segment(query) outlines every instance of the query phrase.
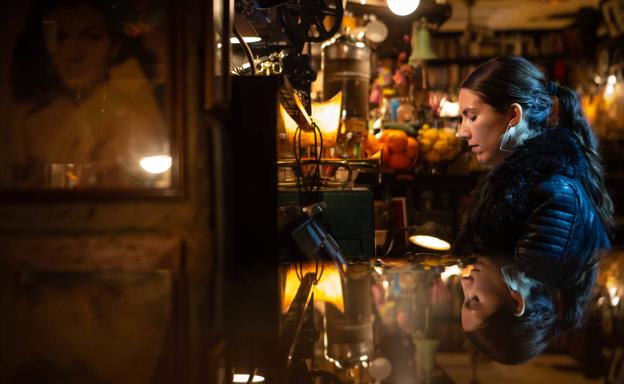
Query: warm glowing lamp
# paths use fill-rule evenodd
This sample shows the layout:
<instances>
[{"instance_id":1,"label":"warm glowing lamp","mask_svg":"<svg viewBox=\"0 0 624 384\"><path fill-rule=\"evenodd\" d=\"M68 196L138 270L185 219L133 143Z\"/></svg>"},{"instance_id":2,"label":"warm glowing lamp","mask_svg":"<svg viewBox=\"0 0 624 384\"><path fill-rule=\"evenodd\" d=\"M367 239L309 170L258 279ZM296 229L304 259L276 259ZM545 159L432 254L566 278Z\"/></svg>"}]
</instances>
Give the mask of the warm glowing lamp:
<instances>
[{"instance_id":1,"label":"warm glowing lamp","mask_svg":"<svg viewBox=\"0 0 624 384\"><path fill-rule=\"evenodd\" d=\"M340 122L342 103L342 92L338 92L337 94L327 101L321 102L312 102L312 113L311 120L318 125L322 135L324 147L332 147L336 145L336 138ZM299 126L282 105L280 103L280 113L283 121L285 130L288 140L291 145L294 143L295 133ZM301 137L301 147L303 148L314 144L314 133L303 131Z\"/></svg>"},{"instance_id":2,"label":"warm glowing lamp","mask_svg":"<svg viewBox=\"0 0 624 384\"><path fill-rule=\"evenodd\" d=\"M409 237L410 242L421 247L436 251L448 251L451 247L450 243L446 240L447 237L443 229L437 224L433 222L427 222L420 226L411 227Z\"/></svg>"},{"instance_id":3,"label":"warm glowing lamp","mask_svg":"<svg viewBox=\"0 0 624 384\"><path fill-rule=\"evenodd\" d=\"M289 144L292 146L294 143L295 134L298 127L298 125L292 118L288 113L284 107L280 103L280 114L284 123L284 127ZM308 147L314 143L313 133L302 131L301 134L301 148Z\"/></svg>"},{"instance_id":4,"label":"warm glowing lamp","mask_svg":"<svg viewBox=\"0 0 624 384\"><path fill-rule=\"evenodd\" d=\"M314 287L314 300L328 302L334 304L339 311L344 312L344 305L341 275L336 265L332 263L324 263L320 280ZM296 269L297 267L292 265L288 267L285 285L282 298L282 313L286 313L296 294L300 284ZM303 275L315 272L316 268L315 263L308 263L303 265Z\"/></svg>"},{"instance_id":5,"label":"warm glowing lamp","mask_svg":"<svg viewBox=\"0 0 624 384\"><path fill-rule=\"evenodd\" d=\"M407 232L409 241L414 244L432 251L448 251L452 247L448 241L448 236L445 230L439 225L433 222L426 222L425 224L417 226L400 227L393 230L388 236L384 245L384 250L383 255L388 257L393 247L394 239L399 232Z\"/></svg>"},{"instance_id":6,"label":"warm glowing lamp","mask_svg":"<svg viewBox=\"0 0 624 384\"><path fill-rule=\"evenodd\" d=\"M409 240L413 243L422 247L429 249L441 251L450 250L450 244L446 241L432 236L418 235L413 235L415 236L410 236Z\"/></svg>"},{"instance_id":7,"label":"warm glowing lamp","mask_svg":"<svg viewBox=\"0 0 624 384\"><path fill-rule=\"evenodd\" d=\"M391 12L399 16L405 16L410 14L414 12L419 6L420 0L387 0L387 4Z\"/></svg>"},{"instance_id":8,"label":"warm glowing lamp","mask_svg":"<svg viewBox=\"0 0 624 384\"><path fill-rule=\"evenodd\" d=\"M336 138L340 123L343 96L341 91L328 100L328 101L312 103L312 119L318 126L322 134L323 140L323 145L326 147L332 147L336 145Z\"/></svg>"}]
</instances>

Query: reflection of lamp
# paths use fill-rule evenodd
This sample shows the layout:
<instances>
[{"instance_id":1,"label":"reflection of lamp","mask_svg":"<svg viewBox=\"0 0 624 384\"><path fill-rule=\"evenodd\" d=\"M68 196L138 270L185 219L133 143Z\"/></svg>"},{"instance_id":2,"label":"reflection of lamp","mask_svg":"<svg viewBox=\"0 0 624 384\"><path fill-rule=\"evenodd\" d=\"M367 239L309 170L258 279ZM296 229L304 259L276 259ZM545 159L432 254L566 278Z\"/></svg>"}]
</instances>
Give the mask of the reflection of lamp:
<instances>
[{"instance_id":1,"label":"reflection of lamp","mask_svg":"<svg viewBox=\"0 0 624 384\"><path fill-rule=\"evenodd\" d=\"M334 264L322 262L321 267L322 273L319 280L314 286L314 297L315 301L321 301L333 304L342 312L344 312L344 305L341 278L341 274ZM304 275L308 273L314 273L318 266L313 262L302 264L300 271L296 271L300 266L291 265L287 268L285 283L282 298L282 313L287 312L301 284L300 279L297 275L298 272Z\"/></svg>"},{"instance_id":2,"label":"reflection of lamp","mask_svg":"<svg viewBox=\"0 0 624 384\"><path fill-rule=\"evenodd\" d=\"M414 12L419 6L420 0L387 0L387 4L389 9L395 14L401 16L405 16L410 14Z\"/></svg>"},{"instance_id":3,"label":"reflection of lamp","mask_svg":"<svg viewBox=\"0 0 624 384\"><path fill-rule=\"evenodd\" d=\"M244 15L236 14L234 21L234 26L238 32L242 37L244 42L249 43L255 43L261 41L261 39L256 30L253 26L247 19ZM237 37L231 37L229 41L233 44L238 44L240 43Z\"/></svg>"},{"instance_id":4,"label":"reflection of lamp","mask_svg":"<svg viewBox=\"0 0 624 384\"><path fill-rule=\"evenodd\" d=\"M367 362L374 352L373 337L373 321L374 317L372 313L370 268L367 263L350 265L346 277L343 281L344 312L340 312L336 307L330 304L325 306L325 335L324 340L326 358L340 368L351 368Z\"/></svg>"},{"instance_id":5,"label":"reflection of lamp","mask_svg":"<svg viewBox=\"0 0 624 384\"><path fill-rule=\"evenodd\" d=\"M163 173L167 171L171 168L172 164L172 157L167 155L160 155L158 156L150 156L141 158L140 165L146 172L154 174L158 174Z\"/></svg>"}]
</instances>

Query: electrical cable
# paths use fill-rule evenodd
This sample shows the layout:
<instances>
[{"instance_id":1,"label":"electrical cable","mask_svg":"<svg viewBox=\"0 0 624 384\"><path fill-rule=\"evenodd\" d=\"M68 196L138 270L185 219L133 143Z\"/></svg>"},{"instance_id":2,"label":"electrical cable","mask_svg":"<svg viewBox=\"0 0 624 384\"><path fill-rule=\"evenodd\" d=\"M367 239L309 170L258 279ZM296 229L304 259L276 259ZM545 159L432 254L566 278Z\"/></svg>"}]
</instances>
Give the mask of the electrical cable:
<instances>
[{"instance_id":1,"label":"electrical cable","mask_svg":"<svg viewBox=\"0 0 624 384\"><path fill-rule=\"evenodd\" d=\"M299 127L296 128L293 140L293 152L295 160L295 165L294 169L297 181L297 185L300 207L308 203L306 198L313 192L319 192L321 185L321 168L323 148L323 140L322 133L319 126L314 121L312 122L314 143L313 150L309 154L314 160L312 168L305 173L302 163L302 138L303 130ZM324 264L317 253L315 257L315 278L314 285L318 284L324 271ZM303 260L299 260L295 268L297 276L300 281L304 277L303 268ZM319 272L319 260L321 263Z\"/></svg>"},{"instance_id":2,"label":"electrical cable","mask_svg":"<svg viewBox=\"0 0 624 384\"><path fill-rule=\"evenodd\" d=\"M233 32L235 36L239 41L242 47L249 62L251 71L253 76L257 75L256 74L255 62L252 51L247 43L241 35L237 29L235 25L233 25Z\"/></svg>"}]
</instances>

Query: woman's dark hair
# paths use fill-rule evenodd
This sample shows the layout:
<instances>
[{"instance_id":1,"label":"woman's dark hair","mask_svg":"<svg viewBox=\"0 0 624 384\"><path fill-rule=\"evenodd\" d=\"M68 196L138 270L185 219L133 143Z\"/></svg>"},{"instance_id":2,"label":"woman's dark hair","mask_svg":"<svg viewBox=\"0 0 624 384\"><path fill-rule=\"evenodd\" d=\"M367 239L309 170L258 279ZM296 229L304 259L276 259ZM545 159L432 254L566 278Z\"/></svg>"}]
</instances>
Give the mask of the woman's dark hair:
<instances>
[{"instance_id":1,"label":"woman's dark hair","mask_svg":"<svg viewBox=\"0 0 624 384\"><path fill-rule=\"evenodd\" d=\"M479 95L485 103L502 113L506 112L513 103L517 103L522 107L528 130L536 134L550 128L551 114L553 110L553 97L558 98L558 116L554 119L558 126L571 130L576 136L588 163L588 177L580 179L606 229L612 233L615 226L613 202L606 191L602 161L598 149L598 141L582 113L577 95L573 90L548 81L543 73L529 61L520 57L500 57L488 61L473 71L463 83L461 88L469 89Z\"/></svg>"},{"instance_id":2,"label":"woman's dark hair","mask_svg":"<svg viewBox=\"0 0 624 384\"><path fill-rule=\"evenodd\" d=\"M120 6L117 1L109 0L33 0L30 12L23 29L16 39L11 70L11 88L14 99L19 102L28 102L33 104L33 110L43 107L49 103L65 89L55 70L44 41L43 20L51 11L60 7L69 7L81 5L88 5L99 11L103 16L106 29L112 41L116 46L117 55L111 58L109 65L113 66L133 56L137 58L142 68L150 78L155 76L155 55L144 48L138 39L133 39L123 33L123 26L128 16L128 9Z\"/></svg>"},{"instance_id":3,"label":"woman's dark hair","mask_svg":"<svg viewBox=\"0 0 624 384\"><path fill-rule=\"evenodd\" d=\"M534 281L525 300L526 306L525 313L519 317L514 316L511 301L487 318L481 328L464 334L479 351L493 360L505 364L522 364L544 351L553 337L565 331L581 326L587 304L591 296L597 273L597 257L594 257L586 269L581 275L574 286L554 292L544 284Z\"/></svg>"}]
</instances>

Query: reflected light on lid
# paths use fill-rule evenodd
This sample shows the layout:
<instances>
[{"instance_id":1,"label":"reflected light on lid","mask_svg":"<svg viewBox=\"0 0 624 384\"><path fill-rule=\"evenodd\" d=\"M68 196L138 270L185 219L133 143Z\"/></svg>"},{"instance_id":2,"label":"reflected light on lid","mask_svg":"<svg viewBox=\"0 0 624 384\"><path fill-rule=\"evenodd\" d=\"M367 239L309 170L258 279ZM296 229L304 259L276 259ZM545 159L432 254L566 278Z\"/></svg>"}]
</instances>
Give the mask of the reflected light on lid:
<instances>
[{"instance_id":1,"label":"reflected light on lid","mask_svg":"<svg viewBox=\"0 0 624 384\"><path fill-rule=\"evenodd\" d=\"M408 238L410 241L415 244L426 248L441 251L445 251L450 249L450 244L447 242L438 238L430 236L419 235L415 235Z\"/></svg>"},{"instance_id":2,"label":"reflected light on lid","mask_svg":"<svg viewBox=\"0 0 624 384\"><path fill-rule=\"evenodd\" d=\"M249 376L251 375L245 374L234 374L234 376L232 382L235 383L247 383L249 380ZM264 376L255 375L254 376L251 382L254 383L264 383L265 381Z\"/></svg>"},{"instance_id":3,"label":"reflected light on lid","mask_svg":"<svg viewBox=\"0 0 624 384\"><path fill-rule=\"evenodd\" d=\"M172 160L171 156L165 155L160 155L158 156L153 156L145 157L140 160L140 165L146 172L154 174L164 173L170 169L172 165Z\"/></svg>"},{"instance_id":4,"label":"reflected light on lid","mask_svg":"<svg viewBox=\"0 0 624 384\"><path fill-rule=\"evenodd\" d=\"M244 42L249 44L252 43L260 42L261 40L261 38L260 37L250 36L243 36L243 40ZM234 37L231 37L230 39L230 43L233 44L239 44L239 42L238 38Z\"/></svg>"}]
</instances>

